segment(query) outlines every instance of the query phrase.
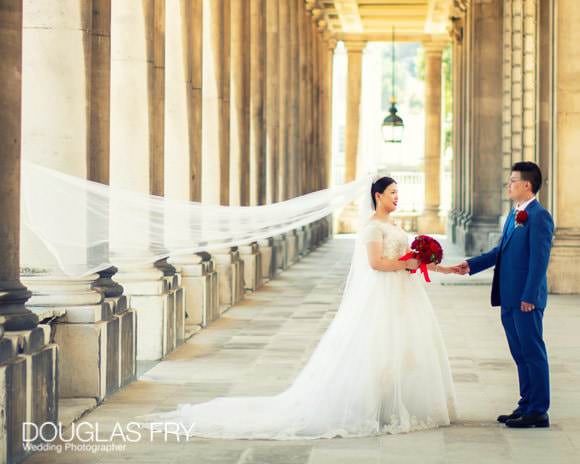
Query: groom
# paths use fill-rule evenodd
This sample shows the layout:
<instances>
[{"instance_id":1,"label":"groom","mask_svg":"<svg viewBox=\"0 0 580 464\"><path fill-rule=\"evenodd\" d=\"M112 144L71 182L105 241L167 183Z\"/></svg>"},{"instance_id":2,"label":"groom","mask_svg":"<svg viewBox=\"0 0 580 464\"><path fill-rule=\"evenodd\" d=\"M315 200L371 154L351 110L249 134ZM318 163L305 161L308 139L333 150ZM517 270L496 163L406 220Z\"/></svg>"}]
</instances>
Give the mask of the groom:
<instances>
[{"instance_id":1,"label":"groom","mask_svg":"<svg viewBox=\"0 0 580 464\"><path fill-rule=\"evenodd\" d=\"M491 300L492 306L501 306L501 318L511 354L517 366L519 380L520 398L517 408L510 414L498 416L497 420L511 428L549 427L548 411L550 402L548 357L542 335L542 321L547 301L547 289L546 274L549 260L554 227L551 215L539 202L535 196L540 189L542 182L542 175L538 166L531 162L519 162L513 165L508 185L508 193L515 205L505 223L500 244L488 252L465 261L453 268L456 273L472 275L494 266Z\"/></svg>"}]
</instances>

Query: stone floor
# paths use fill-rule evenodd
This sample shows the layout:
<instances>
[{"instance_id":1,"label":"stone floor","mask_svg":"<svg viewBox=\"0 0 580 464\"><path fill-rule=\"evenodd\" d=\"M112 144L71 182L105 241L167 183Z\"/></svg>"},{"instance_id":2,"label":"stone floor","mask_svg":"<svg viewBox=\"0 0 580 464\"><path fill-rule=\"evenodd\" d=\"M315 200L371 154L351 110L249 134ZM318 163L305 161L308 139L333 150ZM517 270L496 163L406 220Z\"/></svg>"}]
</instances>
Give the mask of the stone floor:
<instances>
[{"instance_id":1,"label":"stone floor","mask_svg":"<svg viewBox=\"0 0 580 464\"><path fill-rule=\"evenodd\" d=\"M550 430L509 430L495 422L496 414L512 410L516 396L516 373L509 354L497 311L489 308L489 272L477 277L437 276L428 288L446 338L458 394L460 420L450 427L403 435L356 439L342 438L285 442L281 441L215 440L192 438L189 442L144 436L137 442L113 441L121 448L113 451L83 452L66 450L35 453L26 463L265 463L269 464L376 463L579 463L580 457L580 296L551 296L545 320L546 339L550 355L553 393L551 414L553 425ZM171 409L178 403L203 401L217 396L234 395L273 394L283 390L297 374L335 314L348 268L352 245L350 237L340 236L328 242L226 313L208 328L199 333L132 384L79 420L86 423L83 435L93 430L104 446L116 423L127 424L139 414ZM449 263L461 257L449 246ZM65 439L72 433L69 429L64 431ZM128 441L130 433L122 427Z\"/></svg>"}]
</instances>

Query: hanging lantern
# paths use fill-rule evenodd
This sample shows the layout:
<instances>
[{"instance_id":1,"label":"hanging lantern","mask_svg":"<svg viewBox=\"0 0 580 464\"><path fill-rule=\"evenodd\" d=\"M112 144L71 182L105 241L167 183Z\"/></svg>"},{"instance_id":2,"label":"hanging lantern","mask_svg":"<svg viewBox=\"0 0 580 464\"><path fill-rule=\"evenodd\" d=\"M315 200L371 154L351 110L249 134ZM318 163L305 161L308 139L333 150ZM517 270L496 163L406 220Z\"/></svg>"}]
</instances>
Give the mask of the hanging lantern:
<instances>
[{"instance_id":1,"label":"hanging lantern","mask_svg":"<svg viewBox=\"0 0 580 464\"><path fill-rule=\"evenodd\" d=\"M404 123L402 119L397 114L396 101L392 100L391 105L389 109L389 115L384 118L382 126L383 138L386 143L401 143L404 129Z\"/></svg>"},{"instance_id":2,"label":"hanging lantern","mask_svg":"<svg viewBox=\"0 0 580 464\"><path fill-rule=\"evenodd\" d=\"M393 27L392 40L392 90L391 105L389 109L389 115L384 118L382 125L383 138L386 143L401 143L404 129L404 123L402 118L397 115L396 98L396 82L395 51L395 33Z\"/></svg>"}]
</instances>

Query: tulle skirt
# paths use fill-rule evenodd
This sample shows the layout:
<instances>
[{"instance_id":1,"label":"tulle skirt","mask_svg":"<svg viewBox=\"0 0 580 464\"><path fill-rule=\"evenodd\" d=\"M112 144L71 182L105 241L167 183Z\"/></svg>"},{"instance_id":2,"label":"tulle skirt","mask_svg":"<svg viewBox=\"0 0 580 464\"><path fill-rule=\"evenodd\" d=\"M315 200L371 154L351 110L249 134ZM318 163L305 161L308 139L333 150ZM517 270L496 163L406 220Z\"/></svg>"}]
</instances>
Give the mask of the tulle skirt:
<instances>
[{"instance_id":1,"label":"tulle skirt","mask_svg":"<svg viewBox=\"0 0 580 464\"><path fill-rule=\"evenodd\" d=\"M456 418L455 395L448 358L441 332L421 276L404 271L384 272L369 270L364 291L345 293L335 316L305 365L288 388L277 395L220 397L198 404L180 404L175 411L144 416L143 426L155 429L163 428L162 422L179 423L184 434L199 437L233 439L261 439L284 440L370 436L388 433L400 433L448 425Z\"/></svg>"}]
</instances>

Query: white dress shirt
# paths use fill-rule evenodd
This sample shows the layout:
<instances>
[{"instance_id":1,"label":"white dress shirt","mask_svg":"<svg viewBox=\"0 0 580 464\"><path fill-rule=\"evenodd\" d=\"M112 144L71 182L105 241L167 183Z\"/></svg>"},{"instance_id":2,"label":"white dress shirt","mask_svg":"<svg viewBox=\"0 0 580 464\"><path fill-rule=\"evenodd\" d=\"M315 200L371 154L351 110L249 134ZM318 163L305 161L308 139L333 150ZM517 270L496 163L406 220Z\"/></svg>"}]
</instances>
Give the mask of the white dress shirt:
<instances>
[{"instance_id":1,"label":"white dress shirt","mask_svg":"<svg viewBox=\"0 0 580 464\"><path fill-rule=\"evenodd\" d=\"M536 197L535 194L533 197L521 204L515 206L516 212L519 211L525 210L528 205L537 198Z\"/></svg>"}]
</instances>

